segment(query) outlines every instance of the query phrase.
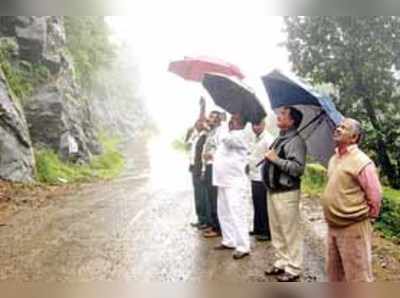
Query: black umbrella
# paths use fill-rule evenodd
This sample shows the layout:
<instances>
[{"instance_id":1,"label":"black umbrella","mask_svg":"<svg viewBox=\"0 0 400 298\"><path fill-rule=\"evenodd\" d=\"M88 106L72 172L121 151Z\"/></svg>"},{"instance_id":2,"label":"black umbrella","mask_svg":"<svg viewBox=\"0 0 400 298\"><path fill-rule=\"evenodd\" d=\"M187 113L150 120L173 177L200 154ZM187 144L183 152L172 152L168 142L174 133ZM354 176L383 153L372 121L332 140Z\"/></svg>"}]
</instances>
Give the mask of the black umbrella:
<instances>
[{"instance_id":1,"label":"black umbrella","mask_svg":"<svg viewBox=\"0 0 400 298\"><path fill-rule=\"evenodd\" d=\"M220 107L231 114L235 114L237 113L241 114L244 120L255 124L259 123L262 119L266 117L266 112L255 94L244 85L226 76L214 74L205 74L202 84L209 93L216 105Z\"/></svg>"}]
</instances>

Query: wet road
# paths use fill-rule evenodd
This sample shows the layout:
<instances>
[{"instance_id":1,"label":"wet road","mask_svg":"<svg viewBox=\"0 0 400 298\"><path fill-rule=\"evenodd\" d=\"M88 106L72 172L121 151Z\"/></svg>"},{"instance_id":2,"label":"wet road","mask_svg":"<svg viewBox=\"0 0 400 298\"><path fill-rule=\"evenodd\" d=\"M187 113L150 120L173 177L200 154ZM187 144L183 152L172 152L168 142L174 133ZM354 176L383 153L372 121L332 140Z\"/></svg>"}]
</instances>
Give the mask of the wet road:
<instances>
[{"instance_id":1,"label":"wet road","mask_svg":"<svg viewBox=\"0 0 400 298\"><path fill-rule=\"evenodd\" d=\"M187 171L187 158L180 153L171 149L163 140L155 140L146 147L139 144L130 145L126 151L128 156L126 169L123 175L114 181L104 182L84 187L78 191L53 200L45 207L38 209L23 209L11 219L7 226L0 228L0 280L37 281L93 281L102 280L167 281L268 281L263 275L263 270L273 262L273 253L270 243L253 243L252 257L237 261L232 260L230 252L216 252L211 248L218 243L218 239L210 240L202 239L201 235L188 224L194 219L191 181ZM306 237L305 254L305 281L323 280L322 259L310 237ZM250 221L251 214L250 200L246 204Z\"/></svg>"}]
</instances>

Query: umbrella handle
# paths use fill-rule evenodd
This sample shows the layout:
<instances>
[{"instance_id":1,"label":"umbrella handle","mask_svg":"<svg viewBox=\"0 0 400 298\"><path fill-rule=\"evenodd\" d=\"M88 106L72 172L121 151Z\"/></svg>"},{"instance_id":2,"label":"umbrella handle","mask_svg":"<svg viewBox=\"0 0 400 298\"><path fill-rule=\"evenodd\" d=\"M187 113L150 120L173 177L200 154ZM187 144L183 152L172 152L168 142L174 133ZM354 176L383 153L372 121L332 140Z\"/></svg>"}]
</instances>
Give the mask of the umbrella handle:
<instances>
[{"instance_id":1,"label":"umbrella handle","mask_svg":"<svg viewBox=\"0 0 400 298\"><path fill-rule=\"evenodd\" d=\"M264 159L262 160L256 164L256 167L258 167L262 165L266 160Z\"/></svg>"}]
</instances>

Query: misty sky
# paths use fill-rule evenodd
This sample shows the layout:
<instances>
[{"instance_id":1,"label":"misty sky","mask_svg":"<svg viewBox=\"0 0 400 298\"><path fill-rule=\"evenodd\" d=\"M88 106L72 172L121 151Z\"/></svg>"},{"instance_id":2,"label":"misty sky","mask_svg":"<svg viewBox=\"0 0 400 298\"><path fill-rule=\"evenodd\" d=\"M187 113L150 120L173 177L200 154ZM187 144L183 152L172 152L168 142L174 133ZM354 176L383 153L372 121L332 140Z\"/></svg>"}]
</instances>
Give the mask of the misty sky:
<instances>
[{"instance_id":1,"label":"misty sky","mask_svg":"<svg viewBox=\"0 0 400 298\"><path fill-rule=\"evenodd\" d=\"M198 110L198 100L201 95L206 93L201 87L199 83L188 82L166 71L170 61L180 59L186 56L210 56L223 59L239 66L247 77L246 82L252 86L263 102L267 101L265 92L261 84L260 76L267 73L274 68L289 70L288 55L286 49L277 45L285 40L285 33L282 32L283 22L281 17L268 16L264 1L232 1L224 0L214 1L208 0L198 1L191 0L181 1L175 0L163 1L148 0L132 2L130 16L122 17L112 17L108 20L119 37L130 44L134 55L140 68L141 78L141 92L145 99L148 108L165 134L177 136L189 125L193 122Z\"/></svg>"}]
</instances>

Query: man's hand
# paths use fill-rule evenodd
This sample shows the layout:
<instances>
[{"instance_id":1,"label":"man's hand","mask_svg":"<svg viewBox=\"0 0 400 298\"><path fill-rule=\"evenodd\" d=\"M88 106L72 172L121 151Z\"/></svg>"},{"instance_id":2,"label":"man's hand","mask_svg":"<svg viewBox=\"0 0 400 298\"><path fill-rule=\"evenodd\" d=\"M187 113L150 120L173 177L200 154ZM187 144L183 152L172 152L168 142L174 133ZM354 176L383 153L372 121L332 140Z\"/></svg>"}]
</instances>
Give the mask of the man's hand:
<instances>
[{"instance_id":1,"label":"man's hand","mask_svg":"<svg viewBox=\"0 0 400 298\"><path fill-rule=\"evenodd\" d=\"M268 151L265 155L265 159L269 161L276 161L278 158L279 160L279 158L274 149L272 149Z\"/></svg>"}]
</instances>

